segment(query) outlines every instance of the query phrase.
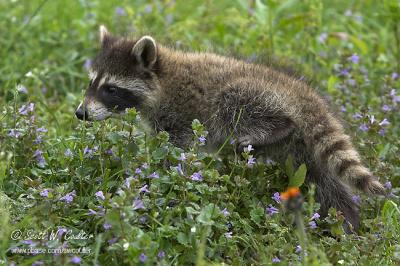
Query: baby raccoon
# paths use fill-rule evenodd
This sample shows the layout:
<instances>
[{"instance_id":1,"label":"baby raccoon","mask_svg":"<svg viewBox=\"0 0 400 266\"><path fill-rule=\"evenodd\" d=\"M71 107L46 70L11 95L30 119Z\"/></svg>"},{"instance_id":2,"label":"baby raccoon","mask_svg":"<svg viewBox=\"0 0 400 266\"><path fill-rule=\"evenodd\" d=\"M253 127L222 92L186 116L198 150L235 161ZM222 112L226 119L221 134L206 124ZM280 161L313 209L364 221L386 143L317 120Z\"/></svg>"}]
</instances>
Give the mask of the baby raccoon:
<instances>
[{"instance_id":1,"label":"baby raccoon","mask_svg":"<svg viewBox=\"0 0 400 266\"><path fill-rule=\"evenodd\" d=\"M149 35L136 40L112 37L103 25L100 29L101 51L93 61L90 73L90 83L83 101L76 111L76 116L83 120L101 120L123 113L126 108L135 107L157 132L163 130L169 133L171 142L180 147L186 147L192 140L191 121L198 118L206 127L209 132L208 142L215 147L222 143L232 132L240 147L252 145L265 151L277 161L283 161L289 153L293 155L297 164L306 162L308 170L307 181L316 184L316 196L324 213L332 206L344 213L347 223L347 231L359 225L359 206L352 200L351 187L372 194L384 194L384 189L381 184L362 163L359 155L339 121L329 110L326 102L309 86L303 81L267 67L209 53L187 53L173 50L159 44Z\"/></svg>"}]
</instances>

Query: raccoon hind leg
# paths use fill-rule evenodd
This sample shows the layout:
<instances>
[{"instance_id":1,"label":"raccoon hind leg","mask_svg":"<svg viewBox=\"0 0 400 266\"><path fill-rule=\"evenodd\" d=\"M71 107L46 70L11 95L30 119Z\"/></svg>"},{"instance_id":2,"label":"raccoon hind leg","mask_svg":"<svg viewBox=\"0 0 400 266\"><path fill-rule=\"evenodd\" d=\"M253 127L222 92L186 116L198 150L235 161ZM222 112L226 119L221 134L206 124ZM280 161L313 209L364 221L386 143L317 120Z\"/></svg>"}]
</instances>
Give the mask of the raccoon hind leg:
<instances>
[{"instance_id":1,"label":"raccoon hind leg","mask_svg":"<svg viewBox=\"0 0 400 266\"><path fill-rule=\"evenodd\" d=\"M293 132L295 128L293 124L290 119L282 117L273 118L262 120L257 123L252 124L242 128L242 130L238 131L236 135L237 135L238 148L241 152L245 146L251 145L257 147L261 147L276 143L283 139L287 137Z\"/></svg>"}]
</instances>

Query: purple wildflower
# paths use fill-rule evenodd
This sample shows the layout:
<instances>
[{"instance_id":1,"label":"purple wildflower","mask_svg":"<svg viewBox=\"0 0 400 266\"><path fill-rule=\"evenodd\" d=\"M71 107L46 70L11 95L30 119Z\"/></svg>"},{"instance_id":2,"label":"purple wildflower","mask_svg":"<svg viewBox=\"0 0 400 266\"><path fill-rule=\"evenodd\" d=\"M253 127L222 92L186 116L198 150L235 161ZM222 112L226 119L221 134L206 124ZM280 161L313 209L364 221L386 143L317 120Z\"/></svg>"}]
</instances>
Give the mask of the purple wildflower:
<instances>
[{"instance_id":1,"label":"purple wildflower","mask_svg":"<svg viewBox=\"0 0 400 266\"><path fill-rule=\"evenodd\" d=\"M33 103L29 103L27 107L28 112L33 112L34 110L35 104Z\"/></svg>"},{"instance_id":2,"label":"purple wildflower","mask_svg":"<svg viewBox=\"0 0 400 266\"><path fill-rule=\"evenodd\" d=\"M309 225L311 229L316 229L317 227L317 225L315 221L311 221L310 220Z\"/></svg>"},{"instance_id":3,"label":"purple wildflower","mask_svg":"<svg viewBox=\"0 0 400 266\"><path fill-rule=\"evenodd\" d=\"M59 229L58 227L57 234L57 235L61 238L64 234L68 232L69 231L65 228L60 227Z\"/></svg>"},{"instance_id":4,"label":"purple wildflower","mask_svg":"<svg viewBox=\"0 0 400 266\"><path fill-rule=\"evenodd\" d=\"M364 132L367 132L369 130L369 126L364 123L360 125L359 129Z\"/></svg>"},{"instance_id":5,"label":"purple wildflower","mask_svg":"<svg viewBox=\"0 0 400 266\"><path fill-rule=\"evenodd\" d=\"M108 230L113 226L111 224L106 222L106 223L103 224L103 228L106 230Z\"/></svg>"},{"instance_id":6,"label":"purple wildflower","mask_svg":"<svg viewBox=\"0 0 400 266\"><path fill-rule=\"evenodd\" d=\"M282 261L277 257L274 257L273 259L272 257L272 263L278 263Z\"/></svg>"},{"instance_id":7,"label":"purple wildflower","mask_svg":"<svg viewBox=\"0 0 400 266\"><path fill-rule=\"evenodd\" d=\"M108 148L110 149L105 150L105 154L109 155L113 155L113 153L112 148Z\"/></svg>"},{"instance_id":8,"label":"purple wildflower","mask_svg":"<svg viewBox=\"0 0 400 266\"><path fill-rule=\"evenodd\" d=\"M20 113L18 114L24 115L28 115L28 112L27 107L28 106L24 105L20 107L18 111Z\"/></svg>"},{"instance_id":9,"label":"purple wildflower","mask_svg":"<svg viewBox=\"0 0 400 266\"><path fill-rule=\"evenodd\" d=\"M344 112L348 111L347 110L345 106L341 106L340 109L340 111L344 113Z\"/></svg>"},{"instance_id":10,"label":"purple wildflower","mask_svg":"<svg viewBox=\"0 0 400 266\"><path fill-rule=\"evenodd\" d=\"M175 166L176 171L181 175L184 175L182 168L182 165L180 164L178 164L176 168Z\"/></svg>"},{"instance_id":11,"label":"purple wildflower","mask_svg":"<svg viewBox=\"0 0 400 266\"><path fill-rule=\"evenodd\" d=\"M81 262L81 258L79 257L75 256L71 258L70 262L74 264L80 264Z\"/></svg>"},{"instance_id":12,"label":"purple wildflower","mask_svg":"<svg viewBox=\"0 0 400 266\"><path fill-rule=\"evenodd\" d=\"M141 253L139 257L139 261L143 263L147 260L147 256L143 253Z\"/></svg>"},{"instance_id":13,"label":"purple wildflower","mask_svg":"<svg viewBox=\"0 0 400 266\"><path fill-rule=\"evenodd\" d=\"M247 165L251 166L256 163L256 158L252 157L251 156L248 160Z\"/></svg>"},{"instance_id":14,"label":"purple wildflower","mask_svg":"<svg viewBox=\"0 0 400 266\"><path fill-rule=\"evenodd\" d=\"M43 265L45 264L41 261L35 261L34 264L33 262L31 266L38 266Z\"/></svg>"},{"instance_id":15,"label":"purple wildflower","mask_svg":"<svg viewBox=\"0 0 400 266\"><path fill-rule=\"evenodd\" d=\"M360 204L361 202L361 197L358 195L353 195L352 197L352 201L357 204Z\"/></svg>"},{"instance_id":16,"label":"purple wildflower","mask_svg":"<svg viewBox=\"0 0 400 266\"><path fill-rule=\"evenodd\" d=\"M302 252L302 247L299 245L297 245L295 251L295 253L299 253Z\"/></svg>"},{"instance_id":17,"label":"purple wildflower","mask_svg":"<svg viewBox=\"0 0 400 266\"><path fill-rule=\"evenodd\" d=\"M157 172L153 172L149 177L150 178L158 179L159 177L158 173Z\"/></svg>"},{"instance_id":18,"label":"purple wildflower","mask_svg":"<svg viewBox=\"0 0 400 266\"><path fill-rule=\"evenodd\" d=\"M116 7L115 10L115 14L118 16L122 16L126 15L125 9L121 7Z\"/></svg>"},{"instance_id":19,"label":"purple wildflower","mask_svg":"<svg viewBox=\"0 0 400 266\"><path fill-rule=\"evenodd\" d=\"M355 119L359 119L363 117L360 113L355 113L352 117Z\"/></svg>"},{"instance_id":20,"label":"purple wildflower","mask_svg":"<svg viewBox=\"0 0 400 266\"><path fill-rule=\"evenodd\" d=\"M316 212L316 214L315 212L311 218L311 220L316 220L320 218L320 214Z\"/></svg>"},{"instance_id":21,"label":"purple wildflower","mask_svg":"<svg viewBox=\"0 0 400 266\"><path fill-rule=\"evenodd\" d=\"M355 64L358 64L359 62L359 57L355 52L353 55L348 58L348 60Z\"/></svg>"},{"instance_id":22,"label":"purple wildflower","mask_svg":"<svg viewBox=\"0 0 400 266\"><path fill-rule=\"evenodd\" d=\"M390 181L389 181L385 183L384 186L386 189L391 190L392 189L392 185Z\"/></svg>"},{"instance_id":23,"label":"purple wildflower","mask_svg":"<svg viewBox=\"0 0 400 266\"><path fill-rule=\"evenodd\" d=\"M105 197L102 191L97 191L95 194L95 196L98 198L96 199L105 200Z\"/></svg>"},{"instance_id":24,"label":"purple wildflower","mask_svg":"<svg viewBox=\"0 0 400 266\"><path fill-rule=\"evenodd\" d=\"M385 126L390 124L390 122L385 118L378 124L381 126Z\"/></svg>"},{"instance_id":25,"label":"purple wildflower","mask_svg":"<svg viewBox=\"0 0 400 266\"><path fill-rule=\"evenodd\" d=\"M181 153L179 159L177 160L184 161L187 159L185 153Z\"/></svg>"},{"instance_id":26,"label":"purple wildflower","mask_svg":"<svg viewBox=\"0 0 400 266\"><path fill-rule=\"evenodd\" d=\"M380 136L384 136L385 135L387 130L385 129L387 128L381 128L378 132L378 133Z\"/></svg>"},{"instance_id":27,"label":"purple wildflower","mask_svg":"<svg viewBox=\"0 0 400 266\"><path fill-rule=\"evenodd\" d=\"M41 128L37 128L36 131L40 133L46 133L48 130L44 127L39 127Z\"/></svg>"},{"instance_id":28,"label":"purple wildflower","mask_svg":"<svg viewBox=\"0 0 400 266\"><path fill-rule=\"evenodd\" d=\"M141 209L145 209L143 201L137 198L137 199L134 200L133 204L133 208L134 210Z\"/></svg>"},{"instance_id":29,"label":"purple wildflower","mask_svg":"<svg viewBox=\"0 0 400 266\"><path fill-rule=\"evenodd\" d=\"M36 144L38 144L42 142L42 136L38 136L33 142Z\"/></svg>"},{"instance_id":30,"label":"purple wildflower","mask_svg":"<svg viewBox=\"0 0 400 266\"><path fill-rule=\"evenodd\" d=\"M319 43L325 43L326 39L327 41L328 35L325 31L324 33L321 33L318 38Z\"/></svg>"},{"instance_id":31,"label":"purple wildflower","mask_svg":"<svg viewBox=\"0 0 400 266\"><path fill-rule=\"evenodd\" d=\"M340 75L343 76L349 76L350 72L349 74L349 69L345 68L346 69L342 69L340 72Z\"/></svg>"},{"instance_id":32,"label":"purple wildflower","mask_svg":"<svg viewBox=\"0 0 400 266\"><path fill-rule=\"evenodd\" d=\"M145 224L147 221L147 217L146 216L142 216L139 218L139 222L142 224Z\"/></svg>"},{"instance_id":33,"label":"purple wildflower","mask_svg":"<svg viewBox=\"0 0 400 266\"><path fill-rule=\"evenodd\" d=\"M136 168L135 171L136 174L139 174L143 171L139 168Z\"/></svg>"},{"instance_id":34,"label":"purple wildflower","mask_svg":"<svg viewBox=\"0 0 400 266\"><path fill-rule=\"evenodd\" d=\"M73 155L72 151L68 148L67 148L64 154L65 157L72 157Z\"/></svg>"},{"instance_id":35,"label":"purple wildflower","mask_svg":"<svg viewBox=\"0 0 400 266\"><path fill-rule=\"evenodd\" d=\"M145 9L144 10L145 13L151 13L152 11L152 6L150 5L146 5Z\"/></svg>"},{"instance_id":36,"label":"purple wildflower","mask_svg":"<svg viewBox=\"0 0 400 266\"><path fill-rule=\"evenodd\" d=\"M369 118L370 125L371 124L373 124L376 120L374 115L370 115Z\"/></svg>"},{"instance_id":37,"label":"purple wildflower","mask_svg":"<svg viewBox=\"0 0 400 266\"><path fill-rule=\"evenodd\" d=\"M266 206L266 211L268 215L272 216L273 215L279 213L279 210L270 204L269 204L267 208Z\"/></svg>"},{"instance_id":38,"label":"purple wildflower","mask_svg":"<svg viewBox=\"0 0 400 266\"><path fill-rule=\"evenodd\" d=\"M382 106L382 110L385 112L391 111L391 106L385 104L385 105Z\"/></svg>"},{"instance_id":39,"label":"purple wildflower","mask_svg":"<svg viewBox=\"0 0 400 266\"><path fill-rule=\"evenodd\" d=\"M44 197L48 197L49 192L48 189L45 189L40 192L40 196Z\"/></svg>"},{"instance_id":40,"label":"purple wildflower","mask_svg":"<svg viewBox=\"0 0 400 266\"><path fill-rule=\"evenodd\" d=\"M125 187L129 189L131 184L131 181L135 179L133 176L129 176L129 177L125 179Z\"/></svg>"},{"instance_id":41,"label":"purple wildflower","mask_svg":"<svg viewBox=\"0 0 400 266\"><path fill-rule=\"evenodd\" d=\"M22 243L30 246L34 246L34 242L30 239L26 240L23 240Z\"/></svg>"},{"instance_id":42,"label":"purple wildflower","mask_svg":"<svg viewBox=\"0 0 400 266\"><path fill-rule=\"evenodd\" d=\"M230 141L230 145L234 145L236 141L234 138L231 138Z\"/></svg>"},{"instance_id":43,"label":"purple wildflower","mask_svg":"<svg viewBox=\"0 0 400 266\"><path fill-rule=\"evenodd\" d=\"M16 129L10 129L9 134L8 132L8 136L16 138L19 138L22 134L21 132Z\"/></svg>"},{"instance_id":44,"label":"purple wildflower","mask_svg":"<svg viewBox=\"0 0 400 266\"><path fill-rule=\"evenodd\" d=\"M392 78L391 76L392 80L393 80L397 79L399 76L400 75L396 72L392 73Z\"/></svg>"},{"instance_id":45,"label":"purple wildflower","mask_svg":"<svg viewBox=\"0 0 400 266\"><path fill-rule=\"evenodd\" d=\"M86 156L84 157L91 158L93 153L97 150L97 147L95 147L92 149L88 148L88 147L87 145L84 149L83 154Z\"/></svg>"},{"instance_id":46,"label":"purple wildflower","mask_svg":"<svg viewBox=\"0 0 400 266\"><path fill-rule=\"evenodd\" d=\"M36 150L33 156L37 160L38 164L40 167L44 167L46 163L45 158L43 156L43 152L40 150Z\"/></svg>"},{"instance_id":47,"label":"purple wildflower","mask_svg":"<svg viewBox=\"0 0 400 266\"><path fill-rule=\"evenodd\" d=\"M279 192L275 192L271 198L277 203L281 203L281 199L280 194Z\"/></svg>"},{"instance_id":48,"label":"purple wildflower","mask_svg":"<svg viewBox=\"0 0 400 266\"><path fill-rule=\"evenodd\" d=\"M96 215L97 213L97 212L91 209L89 209L88 214L89 215Z\"/></svg>"},{"instance_id":49,"label":"purple wildflower","mask_svg":"<svg viewBox=\"0 0 400 266\"><path fill-rule=\"evenodd\" d=\"M228 208L224 208L221 212L222 212L222 214L226 217L230 215L230 212L226 209Z\"/></svg>"},{"instance_id":50,"label":"purple wildflower","mask_svg":"<svg viewBox=\"0 0 400 266\"><path fill-rule=\"evenodd\" d=\"M28 92L27 88L25 86L21 85L17 85L17 91L22 93L27 94Z\"/></svg>"},{"instance_id":51,"label":"purple wildflower","mask_svg":"<svg viewBox=\"0 0 400 266\"><path fill-rule=\"evenodd\" d=\"M201 173L200 172L196 172L191 175L191 179L194 181L202 181L203 179L203 177Z\"/></svg>"},{"instance_id":52,"label":"purple wildflower","mask_svg":"<svg viewBox=\"0 0 400 266\"><path fill-rule=\"evenodd\" d=\"M92 63L92 60L90 59L86 59L83 65L84 69L88 71L91 67Z\"/></svg>"},{"instance_id":53,"label":"purple wildflower","mask_svg":"<svg viewBox=\"0 0 400 266\"><path fill-rule=\"evenodd\" d=\"M64 196L60 198L60 201L64 201L69 204L70 203L71 203L76 195L76 193L74 189L72 192L68 193Z\"/></svg>"},{"instance_id":54,"label":"purple wildflower","mask_svg":"<svg viewBox=\"0 0 400 266\"><path fill-rule=\"evenodd\" d=\"M142 193L150 193L150 191L148 189L148 185L147 184L145 185L139 189L139 192Z\"/></svg>"},{"instance_id":55,"label":"purple wildflower","mask_svg":"<svg viewBox=\"0 0 400 266\"><path fill-rule=\"evenodd\" d=\"M165 252L163 251L158 252L158 256L157 254L158 258L160 258L161 259L165 257Z\"/></svg>"},{"instance_id":56,"label":"purple wildflower","mask_svg":"<svg viewBox=\"0 0 400 266\"><path fill-rule=\"evenodd\" d=\"M108 244L111 245L117 242L118 240L118 238L116 237L111 238L109 241L108 239Z\"/></svg>"},{"instance_id":57,"label":"purple wildflower","mask_svg":"<svg viewBox=\"0 0 400 266\"><path fill-rule=\"evenodd\" d=\"M201 145L204 145L206 141L206 138L203 136L201 136L197 139L200 141Z\"/></svg>"},{"instance_id":58,"label":"purple wildflower","mask_svg":"<svg viewBox=\"0 0 400 266\"><path fill-rule=\"evenodd\" d=\"M356 87L356 80L352 79L348 79L347 82L349 85L354 87L355 85Z\"/></svg>"}]
</instances>

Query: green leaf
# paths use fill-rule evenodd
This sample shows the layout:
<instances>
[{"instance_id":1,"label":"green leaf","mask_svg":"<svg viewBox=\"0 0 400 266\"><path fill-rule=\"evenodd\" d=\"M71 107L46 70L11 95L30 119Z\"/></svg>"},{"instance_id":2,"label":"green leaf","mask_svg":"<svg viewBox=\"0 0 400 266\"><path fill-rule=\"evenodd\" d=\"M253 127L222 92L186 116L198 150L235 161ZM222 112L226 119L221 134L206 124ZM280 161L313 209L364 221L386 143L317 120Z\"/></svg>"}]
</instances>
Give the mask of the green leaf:
<instances>
[{"instance_id":1,"label":"green leaf","mask_svg":"<svg viewBox=\"0 0 400 266\"><path fill-rule=\"evenodd\" d=\"M260 224L264 217L264 209L261 207L256 207L250 211L250 214L251 220L258 224Z\"/></svg>"},{"instance_id":2,"label":"green leaf","mask_svg":"<svg viewBox=\"0 0 400 266\"><path fill-rule=\"evenodd\" d=\"M198 222L207 225L212 225L215 223L212 221L212 217L216 211L215 209L216 209L214 204L211 203L209 204L201 210L199 215L196 219Z\"/></svg>"},{"instance_id":3,"label":"green leaf","mask_svg":"<svg viewBox=\"0 0 400 266\"><path fill-rule=\"evenodd\" d=\"M166 147L161 147L157 149L152 153L152 157L156 160L160 160L163 159L167 156L168 152L168 148Z\"/></svg>"},{"instance_id":4,"label":"green leaf","mask_svg":"<svg viewBox=\"0 0 400 266\"><path fill-rule=\"evenodd\" d=\"M187 235L181 232L180 231L177 235L177 241L181 244L186 246L187 245L189 241Z\"/></svg>"},{"instance_id":5,"label":"green leaf","mask_svg":"<svg viewBox=\"0 0 400 266\"><path fill-rule=\"evenodd\" d=\"M289 182L289 186L296 187L300 187L304 182L307 170L306 165L304 164L302 164L297 170L292 178L290 178Z\"/></svg>"},{"instance_id":6,"label":"green leaf","mask_svg":"<svg viewBox=\"0 0 400 266\"><path fill-rule=\"evenodd\" d=\"M327 82L327 89L329 93L333 93L336 92L336 85L338 81L338 78L337 77L332 75L333 76L330 76Z\"/></svg>"},{"instance_id":7,"label":"green leaf","mask_svg":"<svg viewBox=\"0 0 400 266\"><path fill-rule=\"evenodd\" d=\"M134 142L130 142L127 146L127 150L130 154L135 155L136 155L139 149L138 145Z\"/></svg>"},{"instance_id":8,"label":"green leaf","mask_svg":"<svg viewBox=\"0 0 400 266\"><path fill-rule=\"evenodd\" d=\"M107 134L107 139L108 139L114 144L116 144L123 139L123 135L122 137L118 132L111 132Z\"/></svg>"},{"instance_id":9,"label":"green leaf","mask_svg":"<svg viewBox=\"0 0 400 266\"><path fill-rule=\"evenodd\" d=\"M289 154L285 163L285 170L286 174L289 178L290 180L292 177L294 172L293 159L292 155L290 154Z\"/></svg>"}]
</instances>

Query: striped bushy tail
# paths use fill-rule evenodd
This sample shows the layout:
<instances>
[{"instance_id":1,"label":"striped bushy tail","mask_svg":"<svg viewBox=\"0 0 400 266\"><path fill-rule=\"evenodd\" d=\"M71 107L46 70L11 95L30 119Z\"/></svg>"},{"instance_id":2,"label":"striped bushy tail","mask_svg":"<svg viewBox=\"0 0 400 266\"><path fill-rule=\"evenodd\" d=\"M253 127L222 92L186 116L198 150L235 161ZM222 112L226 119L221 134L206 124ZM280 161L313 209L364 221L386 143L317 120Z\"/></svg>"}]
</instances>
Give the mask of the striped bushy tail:
<instances>
[{"instance_id":1,"label":"striped bushy tail","mask_svg":"<svg viewBox=\"0 0 400 266\"><path fill-rule=\"evenodd\" d=\"M310 149L318 166L332 176L336 176L350 185L360 190L370 194L384 194L385 190L382 185L362 163L358 153L352 144L349 136L345 134L343 127L336 118L335 118L328 112L317 112L313 113L309 112L307 117L297 121L304 134L305 142Z\"/></svg>"}]
</instances>

